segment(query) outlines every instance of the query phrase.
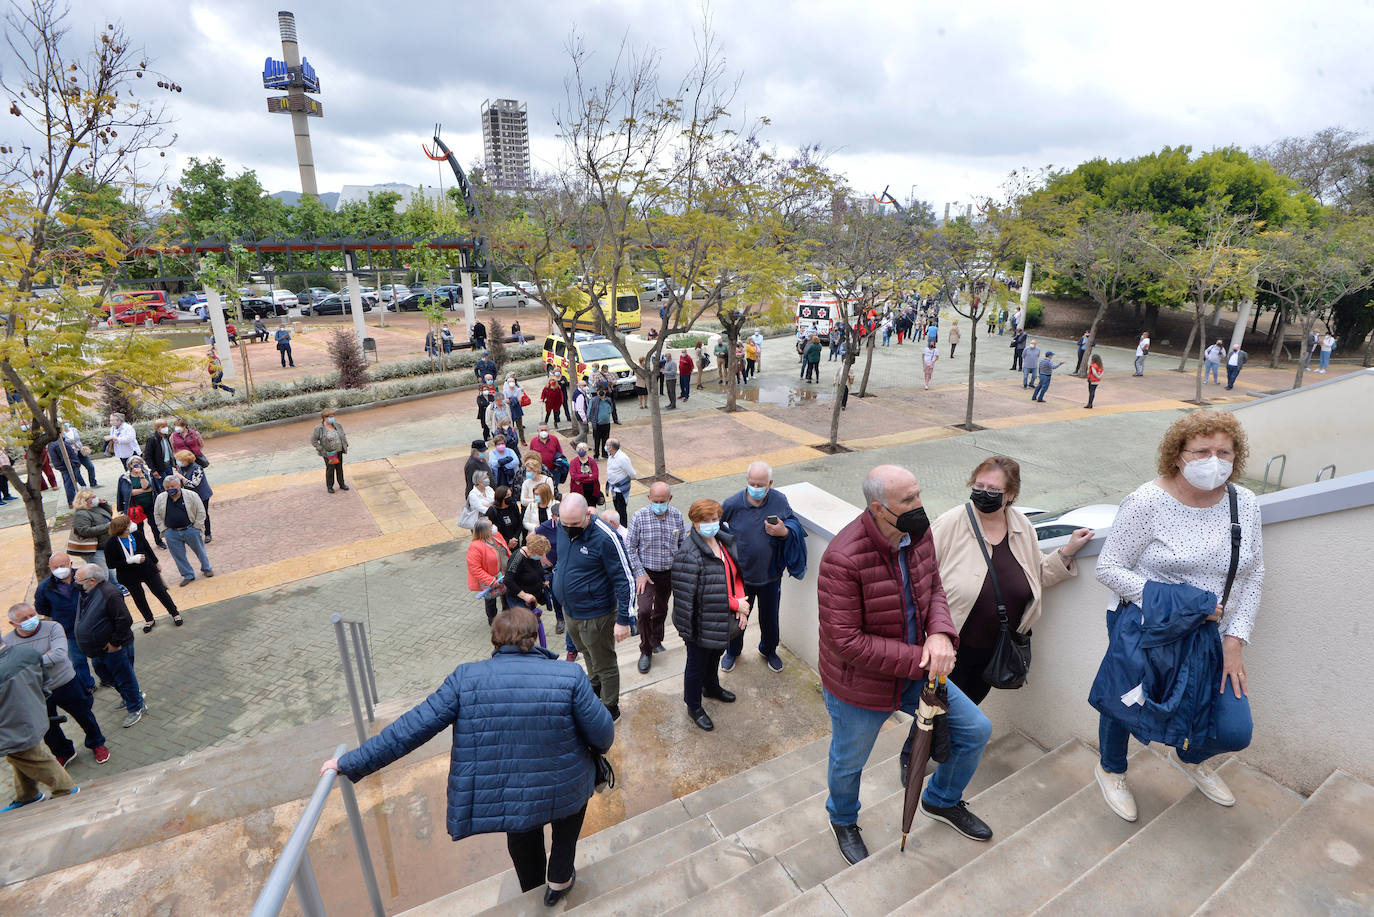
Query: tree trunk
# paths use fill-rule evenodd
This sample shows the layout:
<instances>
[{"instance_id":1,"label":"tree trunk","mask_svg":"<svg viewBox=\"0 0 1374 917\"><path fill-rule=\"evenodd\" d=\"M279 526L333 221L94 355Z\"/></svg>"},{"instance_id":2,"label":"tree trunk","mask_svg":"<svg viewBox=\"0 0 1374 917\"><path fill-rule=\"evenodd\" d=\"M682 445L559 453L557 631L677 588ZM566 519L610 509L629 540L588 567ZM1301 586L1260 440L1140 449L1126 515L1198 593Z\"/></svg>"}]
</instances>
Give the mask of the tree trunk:
<instances>
[{"instance_id":1,"label":"tree trunk","mask_svg":"<svg viewBox=\"0 0 1374 917\"><path fill-rule=\"evenodd\" d=\"M1301 349L1298 357L1294 380L1292 388L1296 389L1301 386L1309 352L1309 339L1318 317L1316 310L1311 310L1302 325Z\"/></svg>"},{"instance_id":2,"label":"tree trunk","mask_svg":"<svg viewBox=\"0 0 1374 917\"><path fill-rule=\"evenodd\" d=\"M1275 321L1277 328L1277 334L1272 333L1275 329L1271 328L1272 338L1270 344L1270 368L1278 368L1280 362L1287 322L1284 307L1280 306L1276 312Z\"/></svg>"},{"instance_id":3,"label":"tree trunk","mask_svg":"<svg viewBox=\"0 0 1374 917\"><path fill-rule=\"evenodd\" d=\"M727 396L725 409L727 413L732 413L740 410L737 404L739 374L734 370L738 369L733 365L736 359L735 354L738 337L741 327L731 323L723 323L727 334L727 354L724 366L727 372L726 388Z\"/></svg>"},{"instance_id":4,"label":"tree trunk","mask_svg":"<svg viewBox=\"0 0 1374 917\"><path fill-rule=\"evenodd\" d=\"M972 431L975 399L975 378L978 317L971 316L971 322L969 340L969 354L968 391L964 426L967 431Z\"/></svg>"},{"instance_id":5,"label":"tree trunk","mask_svg":"<svg viewBox=\"0 0 1374 917\"><path fill-rule=\"evenodd\" d=\"M37 583L49 574L48 562L53 552L50 534L42 500L42 456L47 444L37 445L30 444L25 449L26 480L21 484L13 465L4 469L14 491L18 493L23 501L30 529L34 555L34 573Z\"/></svg>"},{"instance_id":6,"label":"tree trunk","mask_svg":"<svg viewBox=\"0 0 1374 917\"><path fill-rule=\"evenodd\" d=\"M855 347L846 347L839 383L836 387L832 410L828 442L833 447L838 446L838 438L840 418L842 407L842 386L846 384L851 370L855 361ZM848 330L845 336L849 336Z\"/></svg>"},{"instance_id":7,"label":"tree trunk","mask_svg":"<svg viewBox=\"0 0 1374 917\"><path fill-rule=\"evenodd\" d=\"M1197 302L1195 312L1195 323L1190 335L1189 350L1194 336L1198 339L1199 350L1198 361L1196 371L1196 393L1195 400L1200 405L1206 403L1203 398L1203 382L1204 364L1203 357L1206 345L1205 323L1206 319L1206 308L1202 302ZM1185 349L1185 359L1187 354Z\"/></svg>"},{"instance_id":8,"label":"tree trunk","mask_svg":"<svg viewBox=\"0 0 1374 917\"><path fill-rule=\"evenodd\" d=\"M1086 378L1094 348L1098 327L1108 307L1107 302L1100 302L1089 329L1089 340L1083 356L1083 360L1080 373L1074 374L1082 378Z\"/></svg>"},{"instance_id":9,"label":"tree trunk","mask_svg":"<svg viewBox=\"0 0 1374 917\"><path fill-rule=\"evenodd\" d=\"M1190 329L1189 336L1183 349L1181 359L1176 371L1183 372L1186 370L1186 363L1191 351L1191 347L1199 335L1199 330L1205 320L1195 320ZM1195 305L1195 313L1199 316L1203 314L1204 308L1202 304L1199 303ZM1205 338L1205 333L1201 336Z\"/></svg>"},{"instance_id":10,"label":"tree trunk","mask_svg":"<svg viewBox=\"0 0 1374 917\"><path fill-rule=\"evenodd\" d=\"M650 350L648 362L649 376L648 381L650 416L655 467L655 475L660 477L667 474L664 435L663 437L662 414L657 382L659 378L658 353L659 347Z\"/></svg>"},{"instance_id":11,"label":"tree trunk","mask_svg":"<svg viewBox=\"0 0 1374 917\"><path fill-rule=\"evenodd\" d=\"M1374 332L1371 333L1364 349L1364 355L1362 363L1363 367L1369 367L1374 366Z\"/></svg>"},{"instance_id":12,"label":"tree trunk","mask_svg":"<svg viewBox=\"0 0 1374 917\"><path fill-rule=\"evenodd\" d=\"M860 398L868 397L867 388L870 376L872 361L874 353L876 334L874 331L869 331L864 337L866 352L865 367L858 396Z\"/></svg>"}]
</instances>

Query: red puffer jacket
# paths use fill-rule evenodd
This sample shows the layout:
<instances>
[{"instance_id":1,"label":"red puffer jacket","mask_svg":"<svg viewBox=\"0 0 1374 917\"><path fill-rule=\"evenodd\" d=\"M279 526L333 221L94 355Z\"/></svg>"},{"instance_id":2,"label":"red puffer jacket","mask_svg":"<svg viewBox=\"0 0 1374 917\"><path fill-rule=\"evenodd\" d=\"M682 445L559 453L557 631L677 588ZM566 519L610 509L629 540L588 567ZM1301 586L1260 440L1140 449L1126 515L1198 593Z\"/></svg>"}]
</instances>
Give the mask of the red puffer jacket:
<instances>
[{"instance_id":1,"label":"red puffer jacket","mask_svg":"<svg viewBox=\"0 0 1374 917\"><path fill-rule=\"evenodd\" d=\"M892 711L897 708L904 680L923 680L926 672L920 667L923 645L906 643L905 609L900 592L900 569L891 543L881 534L870 512L865 512L839 532L823 554L818 575L819 629L819 670L824 687L843 702L867 709ZM927 634L946 633L957 649L958 631L953 625L942 586L930 533L907 550L917 617L917 637L923 642Z\"/></svg>"}]
</instances>

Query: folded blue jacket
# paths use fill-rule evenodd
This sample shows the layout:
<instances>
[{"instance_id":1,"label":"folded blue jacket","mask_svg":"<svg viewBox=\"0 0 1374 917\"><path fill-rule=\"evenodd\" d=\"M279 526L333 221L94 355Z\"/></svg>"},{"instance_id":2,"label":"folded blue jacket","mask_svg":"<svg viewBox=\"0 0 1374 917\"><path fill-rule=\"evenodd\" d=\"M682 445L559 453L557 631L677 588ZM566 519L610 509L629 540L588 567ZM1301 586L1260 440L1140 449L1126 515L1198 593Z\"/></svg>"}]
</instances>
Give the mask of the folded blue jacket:
<instances>
[{"instance_id":1,"label":"folded blue jacket","mask_svg":"<svg viewBox=\"0 0 1374 917\"><path fill-rule=\"evenodd\" d=\"M1221 636L1216 623L1205 620L1216 610L1217 595L1191 586L1150 582L1145 583L1141 604L1126 604L1108 612L1109 646L1090 691L1089 702L1097 711L1123 724L1140 742L1159 742L1185 749L1212 735L1212 708L1219 689L1222 666Z\"/></svg>"},{"instance_id":2,"label":"folded blue jacket","mask_svg":"<svg viewBox=\"0 0 1374 917\"><path fill-rule=\"evenodd\" d=\"M804 579L808 561L806 533L800 521L793 515L782 520L788 529L788 534L781 544L775 543L769 570L770 579L780 579L785 572L797 579Z\"/></svg>"}]
</instances>

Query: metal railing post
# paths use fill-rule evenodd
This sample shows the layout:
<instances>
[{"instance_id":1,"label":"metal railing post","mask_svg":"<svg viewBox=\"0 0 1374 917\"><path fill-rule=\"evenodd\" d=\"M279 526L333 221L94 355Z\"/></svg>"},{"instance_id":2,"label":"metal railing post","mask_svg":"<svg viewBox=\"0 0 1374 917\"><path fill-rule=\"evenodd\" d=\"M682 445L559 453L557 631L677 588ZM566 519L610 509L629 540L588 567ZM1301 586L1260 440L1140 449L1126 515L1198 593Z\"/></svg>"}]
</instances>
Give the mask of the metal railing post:
<instances>
[{"instance_id":1,"label":"metal railing post","mask_svg":"<svg viewBox=\"0 0 1374 917\"><path fill-rule=\"evenodd\" d=\"M307 851L303 850L294 874L293 882L298 904L305 917L328 917L316 877Z\"/></svg>"},{"instance_id":2,"label":"metal railing post","mask_svg":"<svg viewBox=\"0 0 1374 917\"><path fill-rule=\"evenodd\" d=\"M1270 458L1266 464L1261 490L1261 494L1266 493L1269 480L1269 474L1272 464L1276 461L1280 461L1280 467L1277 479L1275 483L1276 490L1281 489L1281 484L1284 472L1286 469L1286 454L1279 454Z\"/></svg>"},{"instance_id":3,"label":"metal railing post","mask_svg":"<svg viewBox=\"0 0 1374 917\"><path fill-rule=\"evenodd\" d=\"M370 646L365 627L360 627L360 632L362 643L363 659L365 664L367 680L375 704L380 704L380 699L376 684L370 650Z\"/></svg>"},{"instance_id":4,"label":"metal railing post","mask_svg":"<svg viewBox=\"0 0 1374 917\"><path fill-rule=\"evenodd\" d=\"M344 674L352 713L359 744L363 744L367 739L367 733L365 728L359 703L358 692L355 682L341 616L336 613L331 615L331 620L334 624Z\"/></svg>"},{"instance_id":5,"label":"metal railing post","mask_svg":"<svg viewBox=\"0 0 1374 917\"><path fill-rule=\"evenodd\" d=\"M1319 472L1315 480L1317 482L1321 482L1327 470L1330 470L1332 480L1336 475L1336 465L1333 463L1322 467Z\"/></svg>"},{"instance_id":6,"label":"metal railing post","mask_svg":"<svg viewBox=\"0 0 1374 917\"><path fill-rule=\"evenodd\" d=\"M350 622L350 629L354 652L354 662L358 669L358 679L369 723L375 722L374 701L366 677L363 660L364 656L359 633L362 626L361 622Z\"/></svg>"},{"instance_id":7,"label":"metal railing post","mask_svg":"<svg viewBox=\"0 0 1374 917\"><path fill-rule=\"evenodd\" d=\"M364 880L374 917L385 917L379 886L366 838L355 791L350 781L344 777L339 783Z\"/></svg>"}]
</instances>

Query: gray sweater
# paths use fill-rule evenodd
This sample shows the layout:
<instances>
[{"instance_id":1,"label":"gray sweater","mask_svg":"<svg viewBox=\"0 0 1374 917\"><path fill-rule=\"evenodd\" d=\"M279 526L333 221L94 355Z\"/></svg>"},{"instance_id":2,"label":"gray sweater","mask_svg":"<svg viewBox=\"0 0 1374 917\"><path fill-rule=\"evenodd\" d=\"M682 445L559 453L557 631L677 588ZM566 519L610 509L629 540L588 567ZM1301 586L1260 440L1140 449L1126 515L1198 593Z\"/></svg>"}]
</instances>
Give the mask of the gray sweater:
<instances>
[{"instance_id":1,"label":"gray sweater","mask_svg":"<svg viewBox=\"0 0 1374 917\"><path fill-rule=\"evenodd\" d=\"M26 646L5 649L0 655L0 755L7 755L24 751L38 746L48 728L47 706L42 687L42 666L40 653Z\"/></svg>"},{"instance_id":2,"label":"gray sweater","mask_svg":"<svg viewBox=\"0 0 1374 917\"><path fill-rule=\"evenodd\" d=\"M42 620L34 634L24 637L12 630L0 636L0 640L6 647L29 647L40 653L42 667L42 687L45 694L49 694L71 681L75 676L74 668L69 658L67 634L60 623L50 620Z\"/></svg>"}]
</instances>

